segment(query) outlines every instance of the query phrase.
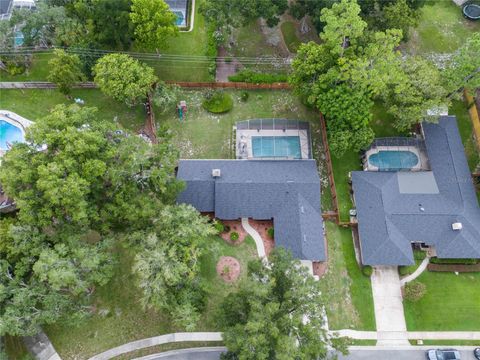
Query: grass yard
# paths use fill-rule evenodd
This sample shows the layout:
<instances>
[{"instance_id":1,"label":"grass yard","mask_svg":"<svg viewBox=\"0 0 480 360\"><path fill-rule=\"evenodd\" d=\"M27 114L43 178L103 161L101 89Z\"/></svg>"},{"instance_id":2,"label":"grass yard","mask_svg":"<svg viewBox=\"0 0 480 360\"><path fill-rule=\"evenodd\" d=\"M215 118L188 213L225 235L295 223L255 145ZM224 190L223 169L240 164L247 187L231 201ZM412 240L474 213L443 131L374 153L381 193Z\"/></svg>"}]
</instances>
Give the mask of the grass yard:
<instances>
[{"instance_id":1,"label":"grass yard","mask_svg":"<svg viewBox=\"0 0 480 360\"><path fill-rule=\"evenodd\" d=\"M234 30L233 34L236 44L232 49L232 55L238 57L251 57L274 56L282 56L286 55L281 49L267 42L267 37L262 31L259 21L253 21L245 26Z\"/></svg>"},{"instance_id":2,"label":"grass yard","mask_svg":"<svg viewBox=\"0 0 480 360\"><path fill-rule=\"evenodd\" d=\"M0 98L0 108L12 111L30 120L35 121L47 115L53 107L59 104L73 104L74 102L68 99L56 90L46 89L29 89L27 90L2 90ZM130 108L123 104L103 95L100 90L92 89L74 89L72 92L72 98L82 98L85 102L85 106L94 107L98 107L98 116L108 120L116 120L125 128L135 131L141 128L145 120L144 110L142 105L138 106L134 108Z\"/></svg>"},{"instance_id":3,"label":"grass yard","mask_svg":"<svg viewBox=\"0 0 480 360\"><path fill-rule=\"evenodd\" d=\"M5 82L10 81L46 81L49 70L48 61L53 57L53 53L38 53L32 56L32 63L29 69L26 70L25 73L13 76L4 71L0 71L0 80Z\"/></svg>"},{"instance_id":4,"label":"grass yard","mask_svg":"<svg viewBox=\"0 0 480 360\"><path fill-rule=\"evenodd\" d=\"M371 286L370 279L363 275L356 261L352 238L351 229L340 227L331 222L326 222L329 262L328 271L320 280L322 291L325 296L327 305L326 309L329 322L330 329L336 330L348 328L360 330L375 330L375 319Z\"/></svg>"},{"instance_id":5,"label":"grass yard","mask_svg":"<svg viewBox=\"0 0 480 360\"><path fill-rule=\"evenodd\" d=\"M282 23L280 27L283 37L285 44L288 48L291 53L296 53L301 43L299 39L296 34L296 28L294 23L290 21L287 21Z\"/></svg>"},{"instance_id":6,"label":"grass yard","mask_svg":"<svg viewBox=\"0 0 480 360\"><path fill-rule=\"evenodd\" d=\"M457 275L454 273L438 273L425 271L416 281L424 283L427 287L427 291L424 297L417 302L404 301L405 316L407 323L407 327L409 331L480 331L480 300L480 273L465 273Z\"/></svg>"},{"instance_id":7,"label":"grass yard","mask_svg":"<svg viewBox=\"0 0 480 360\"><path fill-rule=\"evenodd\" d=\"M165 60L160 57L158 60L150 60L144 62L156 69L156 73L161 80L189 81L193 82L212 81L215 77L208 72L210 62L204 61L193 61L190 59L181 58L181 60ZM194 29L190 32L180 32L178 37L170 38L168 42L168 46L160 51L160 54L186 56L205 56L208 42L207 30L204 17L199 11L202 0L197 0L195 3L195 12Z\"/></svg>"},{"instance_id":8,"label":"grass yard","mask_svg":"<svg viewBox=\"0 0 480 360\"><path fill-rule=\"evenodd\" d=\"M33 360L33 357L29 353L24 344L22 338L19 337L5 336L3 341L4 341L5 350L7 355L7 360Z\"/></svg>"},{"instance_id":9,"label":"grass yard","mask_svg":"<svg viewBox=\"0 0 480 360\"><path fill-rule=\"evenodd\" d=\"M445 53L449 53L454 51L460 47L471 34L480 31L480 22L474 22L466 20L462 14L461 7L455 5L453 1L446 0L428 2L421 10L421 16L419 24L417 28L411 31L409 42L406 44L408 51L414 54Z\"/></svg>"},{"instance_id":10,"label":"grass yard","mask_svg":"<svg viewBox=\"0 0 480 360\"><path fill-rule=\"evenodd\" d=\"M132 341L182 330L174 327L168 315L151 310L144 310L139 301L139 291L136 286L135 279L130 270L132 265L133 257L130 251L119 246L116 251L115 256L118 260L112 280L105 286L97 289L93 302L96 313L76 327L61 325L48 326L44 329L63 360L84 359L113 347ZM233 256L240 260L242 269L246 269L246 263L256 257L256 249L252 238L237 246L231 246L218 237L214 237L208 245L208 251L201 259L201 276L206 281L206 285L209 296L207 307L198 325L198 331L214 331L219 329L215 321L215 312L223 298L231 291L237 288L239 283L245 279L246 273L242 271L240 279L236 284L225 284L218 276L215 269L217 261L222 255Z\"/></svg>"},{"instance_id":11,"label":"grass yard","mask_svg":"<svg viewBox=\"0 0 480 360\"><path fill-rule=\"evenodd\" d=\"M449 113L456 116L459 129L462 140L465 150L469 166L471 171L474 171L480 160L480 154L479 154L473 134L473 126L468 111L464 102L462 101L453 101L451 106L449 110Z\"/></svg>"}]
</instances>

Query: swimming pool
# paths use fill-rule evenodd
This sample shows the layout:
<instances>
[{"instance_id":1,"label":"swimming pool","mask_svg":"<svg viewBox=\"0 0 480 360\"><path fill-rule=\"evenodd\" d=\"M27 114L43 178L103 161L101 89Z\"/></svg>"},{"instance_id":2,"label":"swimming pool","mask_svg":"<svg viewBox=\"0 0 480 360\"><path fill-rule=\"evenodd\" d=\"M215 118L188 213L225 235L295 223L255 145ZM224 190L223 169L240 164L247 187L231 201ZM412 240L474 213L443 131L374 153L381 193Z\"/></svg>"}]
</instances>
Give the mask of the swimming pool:
<instances>
[{"instance_id":1,"label":"swimming pool","mask_svg":"<svg viewBox=\"0 0 480 360\"><path fill-rule=\"evenodd\" d=\"M253 157L288 157L296 159L301 159L301 155L300 136L252 136L252 147Z\"/></svg>"},{"instance_id":2,"label":"swimming pool","mask_svg":"<svg viewBox=\"0 0 480 360\"><path fill-rule=\"evenodd\" d=\"M385 150L381 150L376 153L372 154L368 157L368 162L372 165L378 168L379 171L395 171L402 170L411 169L417 165L419 161L419 159L417 155L411 151L399 151Z\"/></svg>"},{"instance_id":3,"label":"swimming pool","mask_svg":"<svg viewBox=\"0 0 480 360\"><path fill-rule=\"evenodd\" d=\"M25 142L23 131L16 126L4 120L0 120L0 149L5 151L9 149L9 145L11 145L16 142Z\"/></svg>"},{"instance_id":4,"label":"swimming pool","mask_svg":"<svg viewBox=\"0 0 480 360\"><path fill-rule=\"evenodd\" d=\"M186 26L185 17L182 11L174 11L172 12L176 15L176 19L175 24L178 26Z\"/></svg>"}]
</instances>

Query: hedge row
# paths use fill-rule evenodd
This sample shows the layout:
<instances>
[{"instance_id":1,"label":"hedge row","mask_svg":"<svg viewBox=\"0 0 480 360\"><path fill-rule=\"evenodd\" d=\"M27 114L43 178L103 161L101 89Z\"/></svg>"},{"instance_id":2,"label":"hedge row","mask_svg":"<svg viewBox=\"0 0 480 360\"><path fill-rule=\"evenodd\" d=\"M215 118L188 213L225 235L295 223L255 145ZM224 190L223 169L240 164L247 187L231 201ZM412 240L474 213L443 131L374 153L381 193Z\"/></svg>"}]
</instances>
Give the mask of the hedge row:
<instances>
[{"instance_id":1,"label":"hedge row","mask_svg":"<svg viewBox=\"0 0 480 360\"><path fill-rule=\"evenodd\" d=\"M257 72L250 70L243 70L233 75L228 77L229 81L234 82L259 83L266 83L268 84L280 82L287 82L288 78L288 74L270 73L263 73Z\"/></svg>"},{"instance_id":2,"label":"hedge row","mask_svg":"<svg viewBox=\"0 0 480 360\"><path fill-rule=\"evenodd\" d=\"M430 259L430 263L435 264L456 264L469 265L473 265L479 263L479 259L440 259L436 257L434 257Z\"/></svg>"}]
</instances>

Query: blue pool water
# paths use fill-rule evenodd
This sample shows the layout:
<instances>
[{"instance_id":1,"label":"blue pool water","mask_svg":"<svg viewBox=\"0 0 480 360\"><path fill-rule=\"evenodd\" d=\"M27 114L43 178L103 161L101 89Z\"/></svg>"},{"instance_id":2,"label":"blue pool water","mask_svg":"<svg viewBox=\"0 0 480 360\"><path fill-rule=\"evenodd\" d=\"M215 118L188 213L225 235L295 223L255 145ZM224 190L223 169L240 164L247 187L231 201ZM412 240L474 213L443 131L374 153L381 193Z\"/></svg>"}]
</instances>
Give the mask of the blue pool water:
<instances>
[{"instance_id":1,"label":"blue pool water","mask_svg":"<svg viewBox=\"0 0 480 360\"><path fill-rule=\"evenodd\" d=\"M266 136L252 136L252 143L253 157L291 157L297 159L301 159L301 151L300 140L299 136L282 136L278 137Z\"/></svg>"},{"instance_id":2,"label":"blue pool water","mask_svg":"<svg viewBox=\"0 0 480 360\"><path fill-rule=\"evenodd\" d=\"M180 11L173 11L173 12L176 16L176 25L179 26L184 26L185 24L185 19L183 13Z\"/></svg>"},{"instance_id":3,"label":"blue pool water","mask_svg":"<svg viewBox=\"0 0 480 360\"><path fill-rule=\"evenodd\" d=\"M377 153L373 154L369 156L368 161L372 166L378 167L379 171L395 171L407 169L410 169L417 165L419 160L417 155L410 151L394 151L382 150Z\"/></svg>"},{"instance_id":4,"label":"blue pool water","mask_svg":"<svg viewBox=\"0 0 480 360\"><path fill-rule=\"evenodd\" d=\"M25 142L24 136L22 130L15 126L3 120L0 120L0 150L8 150L7 143L12 144L16 142Z\"/></svg>"},{"instance_id":5,"label":"blue pool water","mask_svg":"<svg viewBox=\"0 0 480 360\"><path fill-rule=\"evenodd\" d=\"M22 32L18 31L14 33L16 34L15 35L14 42L15 46L22 46L24 42L24 36Z\"/></svg>"}]
</instances>

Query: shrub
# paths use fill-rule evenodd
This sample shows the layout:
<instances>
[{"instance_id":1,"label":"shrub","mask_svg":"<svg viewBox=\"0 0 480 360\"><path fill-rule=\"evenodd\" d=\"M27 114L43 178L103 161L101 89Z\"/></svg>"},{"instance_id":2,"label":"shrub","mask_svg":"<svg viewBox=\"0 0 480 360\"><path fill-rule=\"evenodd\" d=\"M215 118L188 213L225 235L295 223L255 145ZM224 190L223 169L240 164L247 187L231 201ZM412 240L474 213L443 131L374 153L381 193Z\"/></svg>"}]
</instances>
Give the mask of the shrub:
<instances>
[{"instance_id":1,"label":"shrub","mask_svg":"<svg viewBox=\"0 0 480 360\"><path fill-rule=\"evenodd\" d=\"M430 263L437 264L454 264L469 265L473 265L478 263L480 261L477 259L440 259L436 257L434 257L430 259Z\"/></svg>"},{"instance_id":2,"label":"shrub","mask_svg":"<svg viewBox=\"0 0 480 360\"><path fill-rule=\"evenodd\" d=\"M267 233L270 238L273 239L274 239L274 229L275 228L271 227L267 229Z\"/></svg>"},{"instance_id":3,"label":"shrub","mask_svg":"<svg viewBox=\"0 0 480 360\"><path fill-rule=\"evenodd\" d=\"M288 78L288 74L274 73L262 73L253 71L246 69L248 70L243 70L235 74L228 77L229 81L235 82L258 83L267 83L269 84L277 82L287 82Z\"/></svg>"},{"instance_id":4,"label":"shrub","mask_svg":"<svg viewBox=\"0 0 480 360\"><path fill-rule=\"evenodd\" d=\"M373 272L373 268L369 265L366 265L362 267L362 272L365 276L370 277L371 277L371 276Z\"/></svg>"},{"instance_id":5,"label":"shrub","mask_svg":"<svg viewBox=\"0 0 480 360\"><path fill-rule=\"evenodd\" d=\"M415 271L416 267L416 265L411 265L413 266L399 266L399 272L400 276L406 276L411 274Z\"/></svg>"},{"instance_id":6,"label":"shrub","mask_svg":"<svg viewBox=\"0 0 480 360\"><path fill-rule=\"evenodd\" d=\"M229 111L233 108L233 99L228 93L217 91L211 97L207 97L202 104L203 108L208 111L212 113L225 113Z\"/></svg>"},{"instance_id":7,"label":"shrub","mask_svg":"<svg viewBox=\"0 0 480 360\"><path fill-rule=\"evenodd\" d=\"M404 296L406 300L414 302L418 301L426 294L427 288L426 290L426 285L420 282L412 282L406 284L405 289Z\"/></svg>"},{"instance_id":8,"label":"shrub","mask_svg":"<svg viewBox=\"0 0 480 360\"><path fill-rule=\"evenodd\" d=\"M234 242L236 242L239 238L239 234L236 232L232 232L230 235L230 240Z\"/></svg>"},{"instance_id":9,"label":"shrub","mask_svg":"<svg viewBox=\"0 0 480 360\"><path fill-rule=\"evenodd\" d=\"M9 63L8 62L6 66L8 74L12 76L23 74L26 70L26 66L22 64Z\"/></svg>"},{"instance_id":10,"label":"shrub","mask_svg":"<svg viewBox=\"0 0 480 360\"><path fill-rule=\"evenodd\" d=\"M225 231L225 227L222 222L216 221L218 222L215 222L214 226L218 233L221 233Z\"/></svg>"},{"instance_id":11,"label":"shrub","mask_svg":"<svg viewBox=\"0 0 480 360\"><path fill-rule=\"evenodd\" d=\"M247 101L249 97L249 93L246 91L242 91L241 94L241 99L244 103L245 102Z\"/></svg>"}]
</instances>

